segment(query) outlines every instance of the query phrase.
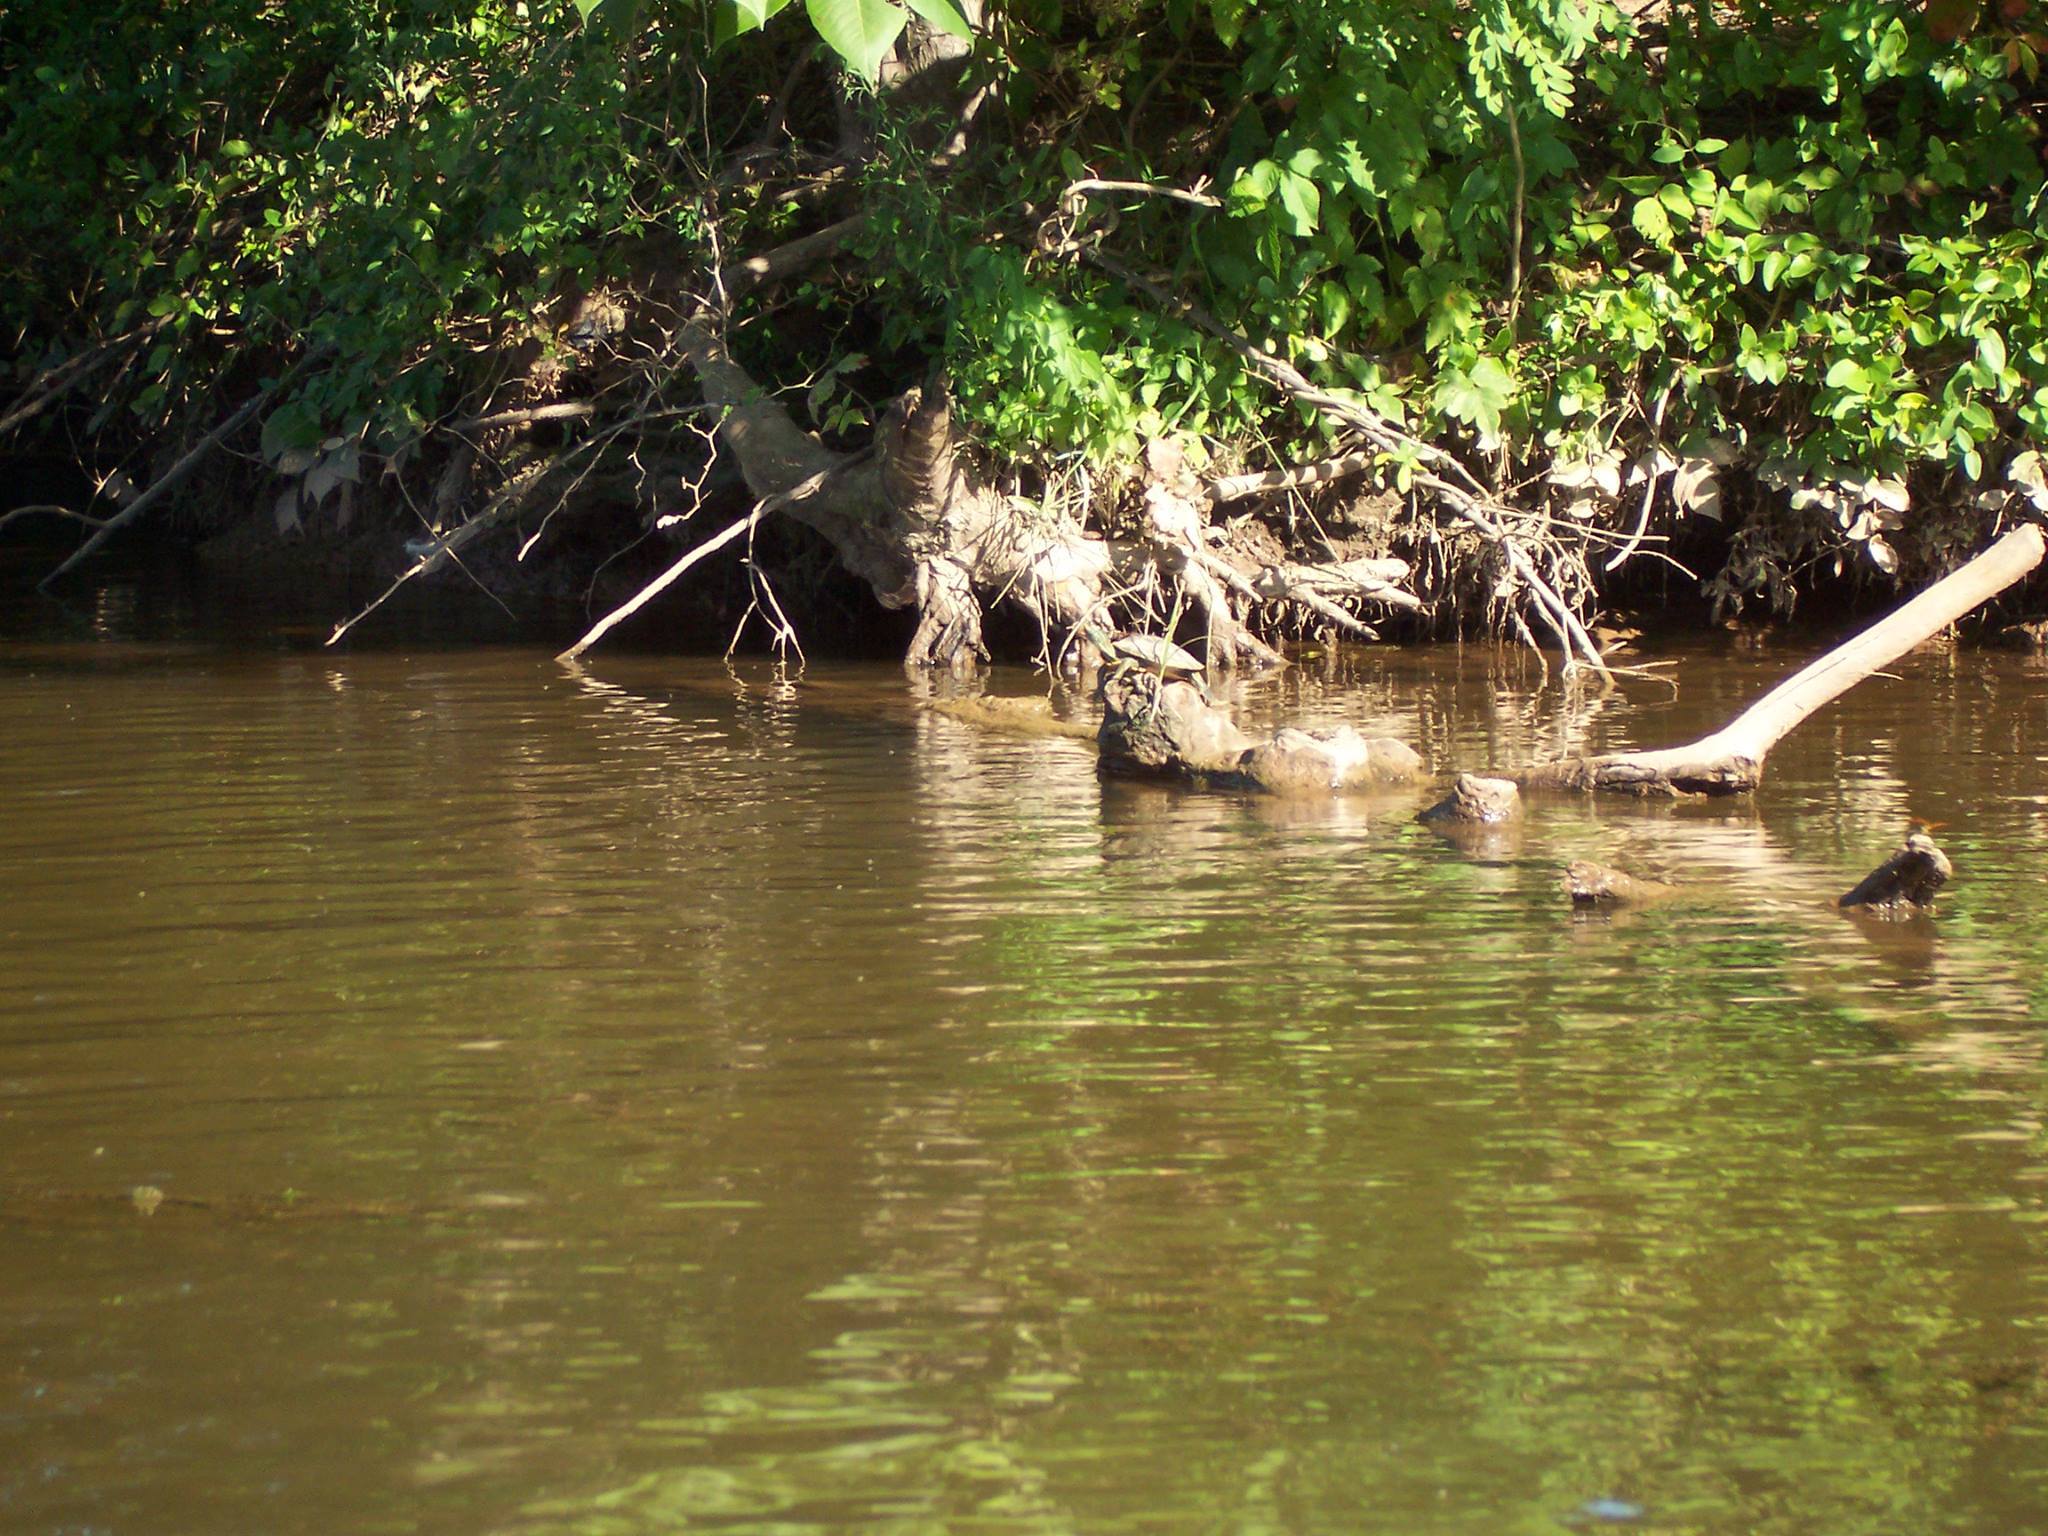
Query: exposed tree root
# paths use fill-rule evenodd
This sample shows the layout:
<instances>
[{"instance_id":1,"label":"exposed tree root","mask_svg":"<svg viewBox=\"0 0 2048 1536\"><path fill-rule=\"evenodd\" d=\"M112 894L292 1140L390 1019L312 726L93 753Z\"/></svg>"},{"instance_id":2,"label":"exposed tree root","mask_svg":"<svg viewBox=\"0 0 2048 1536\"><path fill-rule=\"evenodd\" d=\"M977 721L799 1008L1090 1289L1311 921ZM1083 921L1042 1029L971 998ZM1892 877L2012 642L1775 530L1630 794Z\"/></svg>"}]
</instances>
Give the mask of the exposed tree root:
<instances>
[{"instance_id":1,"label":"exposed tree root","mask_svg":"<svg viewBox=\"0 0 2048 1536\"><path fill-rule=\"evenodd\" d=\"M1421 602L1394 585L1406 571L1395 561L1240 572L1207 547L1197 487L1174 467L1160 471L1146 493L1147 525L1137 539L1111 540L1092 535L1077 521L1001 495L977 478L959 453L945 392L912 389L892 403L876 430L871 455L840 455L806 430L733 359L722 337L720 306L705 305L675 333L674 352L695 376L705 404L720 414L718 432L758 503L746 526L777 509L825 536L843 566L866 583L885 607L915 606L919 620L905 659L911 665L961 669L987 656L982 629L984 602L1002 600L1021 606L1039 625L1048 657L1064 647L1053 642L1098 622L1148 573L1166 578L1205 628L1212 665L1272 665L1282 658L1248 628L1244 617L1257 603L1292 603L1340 627L1371 633L1341 602L1362 600L1419 607ZM728 301L773 278L792 274L837 246L847 226L836 227L726 271L720 286ZM711 550L702 545L564 654L577 655ZM714 543L737 538L738 523Z\"/></svg>"},{"instance_id":2,"label":"exposed tree root","mask_svg":"<svg viewBox=\"0 0 2048 1536\"><path fill-rule=\"evenodd\" d=\"M1526 596L1529 608L1556 637L1565 654L1567 673L1582 666L1611 681L1610 671L1576 610L1532 561L1517 525L1526 515L1500 501L1452 455L1406 432L1357 400L1319 389L1293 366L1225 326L1201 308L1092 248L1083 251L1086 259L1228 344L1259 374L1300 403L1355 427L1382 457L1410 462L1412 483L1430 493L1503 554L1512 588Z\"/></svg>"}]
</instances>

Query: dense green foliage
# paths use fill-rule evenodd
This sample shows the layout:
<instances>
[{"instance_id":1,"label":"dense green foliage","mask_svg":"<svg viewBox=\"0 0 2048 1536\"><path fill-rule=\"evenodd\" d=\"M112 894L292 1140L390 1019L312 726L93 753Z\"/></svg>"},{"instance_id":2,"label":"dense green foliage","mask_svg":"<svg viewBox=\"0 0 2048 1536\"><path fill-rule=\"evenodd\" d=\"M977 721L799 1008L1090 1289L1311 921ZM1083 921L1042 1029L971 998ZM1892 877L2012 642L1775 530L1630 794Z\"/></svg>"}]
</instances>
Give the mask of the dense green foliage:
<instances>
[{"instance_id":1,"label":"dense green foliage","mask_svg":"<svg viewBox=\"0 0 2048 1536\"><path fill-rule=\"evenodd\" d=\"M1669 504L1721 516L1718 470L1743 463L1806 530L1741 575L1777 593L1793 551L1862 546L1881 570L1899 564L1887 533L1947 535L1907 505L1967 506L2048 423L2048 213L2032 91L2039 46L2023 7L1975 13L1876 0L1624 10L1604 0L1330 0L1257 8L1238 0L1101 3L1078 10L1022 0L983 16L970 78L996 90L964 163L934 170L931 124L884 93L856 176L864 261L740 338L784 385L823 379L850 427L853 372L873 391L900 387L942 360L971 420L999 454L1031 463L1073 453L1114 461L1164 432L1199 440L1222 462L1299 459L1328 435L1251 379L1231 350L1116 275L1135 269L1427 438L1480 452L1498 476L1593 521L1616 512L1625 475L1686 466ZM326 439L399 463L438 416L484 396L509 347L554 348L563 295L648 262L703 280L718 257L774 245L832 210L735 165L764 123L784 126L785 163L846 144L823 65L799 62L819 38L871 76L909 14L888 0L694 4L679 0L315 0L76 8L29 0L0 13L0 55L16 62L0 106L0 323L32 370L155 322L72 441L183 435L218 418L231 374L318 352L264 441L271 461ZM1214 207L1153 196L1062 200L1084 176L1212 192ZM957 32L948 0L920 0L919 15Z\"/></svg>"},{"instance_id":2,"label":"dense green foliage","mask_svg":"<svg viewBox=\"0 0 2048 1536\"><path fill-rule=\"evenodd\" d=\"M705 21L651 10L628 42L570 4L478 0L458 7L393 0L227 1L173 8L138 0L96 13L34 0L0 16L0 54L38 61L0 94L0 205L6 212L4 323L30 356L167 320L119 403L153 429L198 409L221 371L242 356L322 347L333 362L310 380L283 438L368 429L389 449L448 403L463 354L533 325L538 308L568 280L599 265L603 247L695 225L690 200L657 197L695 111L679 84L709 47Z\"/></svg>"},{"instance_id":3,"label":"dense green foliage","mask_svg":"<svg viewBox=\"0 0 2048 1536\"><path fill-rule=\"evenodd\" d=\"M2001 476L2012 444L2048 429L2048 336L2035 287L2048 277L2039 135L2024 98L2035 65L2030 43L2004 32L1968 42L1936 41L1916 11L1893 3L1689 9L1647 28L1612 6L1566 3L1344 4L1165 9L1148 31L1105 17L1103 40L1046 51L1047 67L1092 102L1020 172L1024 198L1083 174L1218 185L1227 205L1214 215L1151 202L1113 240L1134 261L1171 262L1171 284L1312 372L1439 440L1465 438L1528 467L1563 460L1568 488L1599 484L1605 455L1713 439L1716 457L1739 456L1864 540L1884 567L1910 472L1931 493ZM957 369L1007 448L1078 438L1105 452L1175 427L1237 441L1265 425L1271 402L1245 386L1237 360L1107 276L1050 277L1020 244L968 251L960 216L902 218L877 245L955 299L946 320Z\"/></svg>"}]
</instances>

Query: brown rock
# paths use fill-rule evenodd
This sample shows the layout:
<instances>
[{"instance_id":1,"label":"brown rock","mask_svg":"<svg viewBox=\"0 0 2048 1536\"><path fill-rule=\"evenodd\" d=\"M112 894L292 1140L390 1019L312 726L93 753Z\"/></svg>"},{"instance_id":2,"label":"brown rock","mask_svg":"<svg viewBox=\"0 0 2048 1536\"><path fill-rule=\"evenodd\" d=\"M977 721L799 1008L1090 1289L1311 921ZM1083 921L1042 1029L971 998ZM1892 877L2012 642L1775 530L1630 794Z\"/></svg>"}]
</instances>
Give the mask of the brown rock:
<instances>
[{"instance_id":1,"label":"brown rock","mask_svg":"<svg viewBox=\"0 0 2048 1536\"><path fill-rule=\"evenodd\" d=\"M1103 684L1104 717L1097 735L1103 772L1168 776L1291 796L1318 795L1370 786L1406 783L1421 774L1421 757L1405 744L1392 738L1366 738L1348 726L1322 731L1282 729L1266 742L1256 743L1236 726L1227 712L1209 703L1195 686L1133 669L1111 675Z\"/></svg>"},{"instance_id":2,"label":"brown rock","mask_svg":"<svg viewBox=\"0 0 2048 1536\"><path fill-rule=\"evenodd\" d=\"M1421 773L1421 757L1405 744L1392 738L1366 738L1347 725L1315 732L1291 728L1280 729L1271 740L1250 749L1238 771L1256 787L1282 795L1321 794L1366 787L1410 782Z\"/></svg>"},{"instance_id":3,"label":"brown rock","mask_svg":"<svg viewBox=\"0 0 2048 1536\"><path fill-rule=\"evenodd\" d=\"M1449 795L1418 815L1420 821L1479 824L1506 822L1520 816L1522 805L1518 788L1514 781L1461 773Z\"/></svg>"},{"instance_id":4,"label":"brown rock","mask_svg":"<svg viewBox=\"0 0 2048 1536\"><path fill-rule=\"evenodd\" d=\"M1238 729L1227 713L1210 704L1193 684L1180 681L1161 681L1156 675L1134 670L1112 675L1103 684L1104 717L1097 734L1103 771L1192 777L1232 772L1252 744L1249 737Z\"/></svg>"},{"instance_id":5,"label":"brown rock","mask_svg":"<svg viewBox=\"0 0 2048 1536\"><path fill-rule=\"evenodd\" d=\"M1563 887L1575 906L1633 905L1667 898L1677 893L1678 888L1665 883L1632 876L1623 871L1589 861L1576 861L1569 865L1564 876Z\"/></svg>"}]
</instances>

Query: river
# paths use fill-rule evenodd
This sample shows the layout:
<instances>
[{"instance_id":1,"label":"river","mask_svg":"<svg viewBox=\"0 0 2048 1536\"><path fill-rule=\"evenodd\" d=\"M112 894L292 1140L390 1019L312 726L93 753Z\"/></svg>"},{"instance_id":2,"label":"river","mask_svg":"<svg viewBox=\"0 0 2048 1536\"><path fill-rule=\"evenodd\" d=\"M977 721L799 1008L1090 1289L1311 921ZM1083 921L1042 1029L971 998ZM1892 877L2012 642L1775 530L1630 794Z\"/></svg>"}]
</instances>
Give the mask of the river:
<instances>
[{"instance_id":1,"label":"river","mask_svg":"<svg viewBox=\"0 0 2048 1536\"><path fill-rule=\"evenodd\" d=\"M571 671L534 648L322 650L147 633L116 609L57 639L18 618L0 656L0 1529L45 1533L1242 1532L2008 1533L2048 1526L2048 1147L2042 1122L2048 969L2048 667L2014 655L1930 652L1863 686L1785 742L1753 799L1680 807L1543 799L1507 842L1467 851L1414 823L1428 789L1306 806L1099 782L1085 744L994 734L933 713L899 669L601 655ZM1248 715L1400 734L1442 771L1699 735L1812 653L1790 641L1677 652L1606 700L1490 647L1348 651L1237 691ZM1883 925L1841 915L1831 901L1897 844L1909 815L1935 819L1958 873L1935 918ZM1699 884L1693 899L1611 918L1574 915L1557 881L1576 856Z\"/></svg>"}]
</instances>

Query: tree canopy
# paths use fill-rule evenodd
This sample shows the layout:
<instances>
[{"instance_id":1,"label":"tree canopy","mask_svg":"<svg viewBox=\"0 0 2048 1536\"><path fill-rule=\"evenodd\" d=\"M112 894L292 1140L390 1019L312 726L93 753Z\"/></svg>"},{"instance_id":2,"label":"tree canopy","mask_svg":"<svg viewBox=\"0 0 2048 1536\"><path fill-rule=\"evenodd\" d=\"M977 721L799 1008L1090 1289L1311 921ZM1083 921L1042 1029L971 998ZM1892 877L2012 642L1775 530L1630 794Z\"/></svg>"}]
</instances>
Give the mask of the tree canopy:
<instances>
[{"instance_id":1,"label":"tree canopy","mask_svg":"<svg viewBox=\"0 0 2048 1536\"><path fill-rule=\"evenodd\" d=\"M590 363L591 305L705 296L734 264L844 224L834 255L730 316L733 354L830 444L859 442L891 393L942 376L980 451L1029 497L1082 467L1098 496L1165 439L1209 474L1289 466L1362 446L1350 422L1269 387L1239 342L1476 470L1494 493L1549 519L1592 577L1647 538L1717 538L1716 599L1787 602L1818 566L1876 576L1947 563L1992 520L2048 503L2034 443L2048 426L2048 255L2034 7L2026 3L1620 4L1605 0L1098 1L1088 4L732 0L233 0L85 7L21 0L0 15L0 53L16 62L0 107L0 323L15 344L7 429L134 482L292 362L305 363L263 412L260 470L279 529L302 534L375 504L407 517L390 485L433 484L459 445L450 427L504 410L597 399L620 381ZM1417 454L1369 444L1368 483L1412 494ZM520 470L489 443L461 493L475 507ZM606 465L604 407L558 429ZM1442 520L1415 514L1395 533L1413 550Z\"/></svg>"}]
</instances>

